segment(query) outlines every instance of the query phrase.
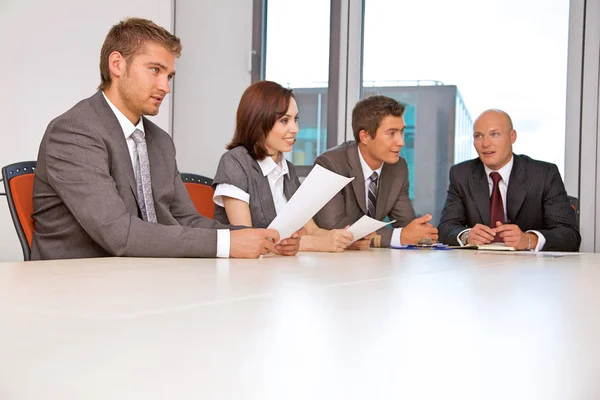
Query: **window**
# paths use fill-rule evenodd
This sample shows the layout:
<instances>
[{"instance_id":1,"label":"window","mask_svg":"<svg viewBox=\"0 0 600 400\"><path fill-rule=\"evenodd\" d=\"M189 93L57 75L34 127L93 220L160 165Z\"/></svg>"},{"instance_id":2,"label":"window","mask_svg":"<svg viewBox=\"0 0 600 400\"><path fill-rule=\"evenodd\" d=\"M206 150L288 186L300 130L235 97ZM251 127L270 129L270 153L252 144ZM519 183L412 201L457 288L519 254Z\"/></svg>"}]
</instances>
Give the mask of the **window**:
<instances>
[{"instance_id":1,"label":"window","mask_svg":"<svg viewBox=\"0 0 600 400\"><path fill-rule=\"evenodd\" d=\"M289 1L281 0L268 0L266 16L267 19L265 79L274 81L286 87L294 89L299 111L299 133L292 152L285 156L297 166L312 166L317 156L326 150L327 138L327 109L329 65L330 7L330 2L319 0L308 0L297 2L291 7ZM304 27L311 27L307 31Z\"/></svg>"},{"instance_id":2,"label":"window","mask_svg":"<svg viewBox=\"0 0 600 400\"><path fill-rule=\"evenodd\" d=\"M453 2L430 0L416 2L385 0L365 0L364 20L363 85L364 96L376 93L393 97L409 106L406 116L407 124L412 126L414 136L408 137L402 153L409 163L412 196L417 214L431 213L438 219L446 196L449 167L455 163L476 157L472 144L472 120L485 110L491 108L503 109L510 114L518 134L514 149L517 154L526 154L534 158L555 163L562 173L564 168L565 121L569 0L458 0Z\"/></svg>"}]
</instances>

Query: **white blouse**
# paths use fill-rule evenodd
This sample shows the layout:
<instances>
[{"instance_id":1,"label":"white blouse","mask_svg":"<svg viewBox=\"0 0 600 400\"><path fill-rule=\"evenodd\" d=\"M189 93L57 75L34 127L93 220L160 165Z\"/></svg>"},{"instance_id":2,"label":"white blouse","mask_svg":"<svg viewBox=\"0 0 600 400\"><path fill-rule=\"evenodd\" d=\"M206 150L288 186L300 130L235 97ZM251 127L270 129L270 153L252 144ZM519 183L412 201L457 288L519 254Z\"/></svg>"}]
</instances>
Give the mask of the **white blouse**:
<instances>
[{"instance_id":1,"label":"white blouse","mask_svg":"<svg viewBox=\"0 0 600 400\"><path fill-rule=\"evenodd\" d=\"M277 215L283 208L287 204L287 200L284 194L284 176L290 172L286 161L283 157L278 164L270 157L266 157L264 160L257 161L261 169L263 176L267 177L273 198ZM221 183L216 186L213 198L214 203L224 208L223 196L234 198L249 203L250 195L246 192L236 186L229 184Z\"/></svg>"}]
</instances>

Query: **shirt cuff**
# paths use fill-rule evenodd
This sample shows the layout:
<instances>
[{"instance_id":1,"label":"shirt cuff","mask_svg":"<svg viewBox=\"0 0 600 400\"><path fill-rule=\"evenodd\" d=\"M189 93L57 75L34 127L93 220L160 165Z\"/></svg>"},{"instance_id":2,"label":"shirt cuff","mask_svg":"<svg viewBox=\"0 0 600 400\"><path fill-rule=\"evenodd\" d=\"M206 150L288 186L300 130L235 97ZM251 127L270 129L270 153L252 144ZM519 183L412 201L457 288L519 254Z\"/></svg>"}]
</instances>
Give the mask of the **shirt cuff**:
<instances>
[{"instance_id":1,"label":"shirt cuff","mask_svg":"<svg viewBox=\"0 0 600 400\"><path fill-rule=\"evenodd\" d=\"M245 192L241 189L236 186L229 184L223 183L217 185L213 196L213 202L220 207L224 207L222 196L238 199L247 203L249 203L249 194Z\"/></svg>"},{"instance_id":2,"label":"shirt cuff","mask_svg":"<svg viewBox=\"0 0 600 400\"><path fill-rule=\"evenodd\" d=\"M536 247L533 249L531 250L536 251L541 251L541 250L544 246L546 242L546 240L544 236L539 232L534 230L529 230L525 232L528 233L533 233L538 237L538 241Z\"/></svg>"},{"instance_id":3,"label":"shirt cuff","mask_svg":"<svg viewBox=\"0 0 600 400\"><path fill-rule=\"evenodd\" d=\"M403 228L394 228L392 234L390 245L392 247L398 247L402 246L400 238L401 238L401 233Z\"/></svg>"},{"instance_id":4,"label":"shirt cuff","mask_svg":"<svg viewBox=\"0 0 600 400\"><path fill-rule=\"evenodd\" d=\"M457 241L461 247L466 245L468 243L463 243L460 238L465 232L470 232L471 228L468 228L460 232L457 236Z\"/></svg>"},{"instance_id":5,"label":"shirt cuff","mask_svg":"<svg viewBox=\"0 0 600 400\"><path fill-rule=\"evenodd\" d=\"M217 229L217 251L216 258L229 258L230 252L230 229Z\"/></svg>"}]
</instances>

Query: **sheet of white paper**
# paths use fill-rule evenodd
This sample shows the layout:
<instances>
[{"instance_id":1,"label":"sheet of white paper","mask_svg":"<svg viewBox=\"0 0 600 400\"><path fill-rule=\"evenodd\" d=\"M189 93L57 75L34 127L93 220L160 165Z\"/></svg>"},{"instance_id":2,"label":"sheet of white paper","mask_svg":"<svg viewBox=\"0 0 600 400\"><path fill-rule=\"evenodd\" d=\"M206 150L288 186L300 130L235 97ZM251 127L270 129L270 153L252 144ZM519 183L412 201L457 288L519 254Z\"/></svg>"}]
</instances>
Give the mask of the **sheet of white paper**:
<instances>
[{"instance_id":1,"label":"sheet of white paper","mask_svg":"<svg viewBox=\"0 0 600 400\"><path fill-rule=\"evenodd\" d=\"M326 204L345 186L354 179L345 177L328 170L316 164L315 166L283 209L270 224L268 228L277 230L280 235L280 239L288 238L296 231L302 227Z\"/></svg>"},{"instance_id":2,"label":"sheet of white paper","mask_svg":"<svg viewBox=\"0 0 600 400\"><path fill-rule=\"evenodd\" d=\"M366 215L362 217L347 229L352 233L354 240L350 243L353 243L358 240L375 231L389 224L396 222L396 220L388 222L384 222L371 218Z\"/></svg>"}]
</instances>

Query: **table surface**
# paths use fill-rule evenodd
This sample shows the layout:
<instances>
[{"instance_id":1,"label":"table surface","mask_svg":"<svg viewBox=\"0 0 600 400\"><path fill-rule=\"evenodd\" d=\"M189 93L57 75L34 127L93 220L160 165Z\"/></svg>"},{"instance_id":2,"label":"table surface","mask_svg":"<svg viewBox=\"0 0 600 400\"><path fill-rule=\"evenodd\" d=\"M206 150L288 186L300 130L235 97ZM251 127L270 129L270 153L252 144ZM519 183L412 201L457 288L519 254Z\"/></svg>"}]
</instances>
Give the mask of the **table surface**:
<instances>
[{"instance_id":1,"label":"table surface","mask_svg":"<svg viewBox=\"0 0 600 400\"><path fill-rule=\"evenodd\" d=\"M0 400L136 399L600 399L600 253L557 256L530 253L504 254L477 251L389 250L372 249L366 252L326 253L302 253L295 257L267 256L258 260L113 258L0 264Z\"/></svg>"}]
</instances>

